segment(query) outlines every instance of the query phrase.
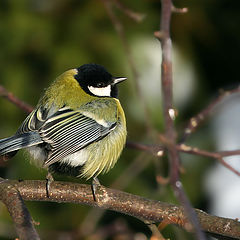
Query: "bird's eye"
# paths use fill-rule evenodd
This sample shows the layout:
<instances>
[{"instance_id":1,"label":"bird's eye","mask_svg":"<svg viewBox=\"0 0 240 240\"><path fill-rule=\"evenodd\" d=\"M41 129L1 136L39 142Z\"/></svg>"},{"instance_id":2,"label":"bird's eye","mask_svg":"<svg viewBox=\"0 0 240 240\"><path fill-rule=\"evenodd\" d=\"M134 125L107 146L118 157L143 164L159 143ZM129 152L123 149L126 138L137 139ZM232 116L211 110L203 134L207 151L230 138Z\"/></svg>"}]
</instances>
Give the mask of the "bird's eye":
<instances>
[{"instance_id":1,"label":"bird's eye","mask_svg":"<svg viewBox=\"0 0 240 240\"><path fill-rule=\"evenodd\" d=\"M103 82L99 82L101 83L98 83L96 87L101 88L105 87L105 84Z\"/></svg>"}]
</instances>

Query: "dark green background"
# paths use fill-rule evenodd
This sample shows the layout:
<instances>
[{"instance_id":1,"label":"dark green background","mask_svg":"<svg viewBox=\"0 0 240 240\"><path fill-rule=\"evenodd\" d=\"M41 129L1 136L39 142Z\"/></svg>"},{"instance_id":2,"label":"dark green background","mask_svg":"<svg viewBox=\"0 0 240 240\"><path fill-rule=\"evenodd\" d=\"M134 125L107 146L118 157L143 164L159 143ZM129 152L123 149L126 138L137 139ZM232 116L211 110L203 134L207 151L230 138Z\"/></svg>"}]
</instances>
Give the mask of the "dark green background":
<instances>
[{"instance_id":1,"label":"dark green background","mask_svg":"<svg viewBox=\"0 0 240 240\"><path fill-rule=\"evenodd\" d=\"M38 0L30 0L14 1L0 0L0 84L23 100L34 106L37 102L42 92L54 78L69 68L77 67L85 63L95 62L104 65L114 76L128 76L128 81L120 86L120 99L125 110L128 124L129 140L150 143L154 143L147 135L140 103L137 99L137 94L134 88L133 78L122 43L106 13L101 1L93 0L62 0L56 1ZM180 133L188 118L199 112L216 94L219 88L236 86L239 82L240 25L240 2L236 0L203 0L183 1L177 0L174 4L179 7L188 7L189 11L186 15L178 14L173 15L171 30L173 43L194 67L197 77L196 88L190 100L182 107L176 122L176 126ZM34 220L41 223L36 227L43 239L83 239L82 223L88 214L90 207L78 205L35 202L27 203ZM166 176L168 171L167 159L155 159L148 154L144 154L140 162L149 161L144 169L128 183L124 190L142 196L169 202L177 202L169 186L158 186L155 179L157 169L161 175ZM114 11L124 26L127 41L132 49L137 40L146 37L154 41L153 32L159 29L160 9L160 3L156 0L133 0L124 2L130 9L147 15L141 23L136 23L114 7ZM128 239L127 237L138 239L145 239L150 236L150 232L144 224L130 217L107 211L100 220L93 231L84 239ZM208 198L204 193L203 186L204 172L214 164L214 160L198 157L190 157L183 154L182 159L190 159L193 163L184 167L186 172L182 177L184 187L194 207L208 211ZM46 172L31 165L22 151L7 163L1 163L1 177L13 179L44 179ZM0 98L0 137L6 137L12 135L26 116L24 112L5 100ZM131 149L125 149L120 159L114 169L104 176L100 176L100 180L103 185L110 186L113 181L123 174L128 167L141 153ZM187 143L209 150L215 149L206 123ZM15 236L11 220L4 205L0 204L0 239L11 239ZM191 235L175 227L168 227L162 232L166 238L177 239L192 239ZM152 110L149 119L158 131L163 131L161 107ZM112 224L122 227L124 232L115 231L108 236L107 226ZM140 112L140 118L134 118L133 104ZM85 181L56 176L56 179L81 182ZM160 95L157 101L160 107L161 100ZM161 57L159 51L159 67ZM89 227L93 224L90 220Z\"/></svg>"}]
</instances>

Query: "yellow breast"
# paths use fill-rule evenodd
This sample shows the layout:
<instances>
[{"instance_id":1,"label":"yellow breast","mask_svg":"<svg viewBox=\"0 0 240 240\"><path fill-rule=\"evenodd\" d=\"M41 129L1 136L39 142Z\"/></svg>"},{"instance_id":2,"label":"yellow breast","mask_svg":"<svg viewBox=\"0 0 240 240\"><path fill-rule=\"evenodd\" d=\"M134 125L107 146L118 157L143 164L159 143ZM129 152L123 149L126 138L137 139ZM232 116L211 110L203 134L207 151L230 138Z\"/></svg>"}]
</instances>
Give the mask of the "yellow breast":
<instances>
[{"instance_id":1,"label":"yellow breast","mask_svg":"<svg viewBox=\"0 0 240 240\"><path fill-rule=\"evenodd\" d=\"M123 119L119 119L116 127L111 133L101 140L97 142L90 144L86 149L88 153L88 158L83 167L82 172L80 176L85 177L88 179L95 176L99 175L101 173L105 173L109 171L116 163L122 151L126 141L126 136L127 134L125 121Z\"/></svg>"}]
</instances>

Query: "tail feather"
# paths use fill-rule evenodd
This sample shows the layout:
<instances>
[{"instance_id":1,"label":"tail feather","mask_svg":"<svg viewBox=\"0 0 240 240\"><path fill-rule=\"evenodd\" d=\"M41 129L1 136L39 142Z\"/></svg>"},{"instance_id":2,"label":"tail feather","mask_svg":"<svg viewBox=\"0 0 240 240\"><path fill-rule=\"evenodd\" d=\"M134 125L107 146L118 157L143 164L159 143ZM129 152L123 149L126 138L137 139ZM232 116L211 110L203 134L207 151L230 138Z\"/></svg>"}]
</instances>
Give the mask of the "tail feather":
<instances>
[{"instance_id":1,"label":"tail feather","mask_svg":"<svg viewBox=\"0 0 240 240\"><path fill-rule=\"evenodd\" d=\"M37 132L27 132L29 133L24 133L15 135L8 138L2 139L0 141L0 155L4 155L10 152L11 152L24 148L32 146L39 144L43 142L40 136Z\"/></svg>"}]
</instances>

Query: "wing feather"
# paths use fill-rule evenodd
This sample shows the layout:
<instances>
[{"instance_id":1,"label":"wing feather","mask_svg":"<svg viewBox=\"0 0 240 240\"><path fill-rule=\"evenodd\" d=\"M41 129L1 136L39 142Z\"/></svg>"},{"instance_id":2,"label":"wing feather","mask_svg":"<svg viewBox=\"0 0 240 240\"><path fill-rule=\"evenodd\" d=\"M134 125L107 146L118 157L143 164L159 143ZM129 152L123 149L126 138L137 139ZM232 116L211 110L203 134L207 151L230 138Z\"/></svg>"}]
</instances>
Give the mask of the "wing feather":
<instances>
[{"instance_id":1,"label":"wing feather","mask_svg":"<svg viewBox=\"0 0 240 240\"><path fill-rule=\"evenodd\" d=\"M97 141L101 139L110 133L114 128L116 124L111 122L108 126L104 126L99 123L93 119L82 114L81 112L68 109L69 110L59 111L49 118L45 122L38 131L43 141L49 143L51 147L51 151L47 160L44 166L48 166L62 159L67 156L76 152L85 147L91 143Z\"/></svg>"},{"instance_id":2,"label":"wing feather","mask_svg":"<svg viewBox=\"0 0 240 240\"><path fill-rule=\"evenodd\" d=\"M28 116L18 130L19 133L27 133L33 131L38 132L42 140L49 145L48 150L49 154L44 166L48 166L62 159L67 156L76 152L82 149L93 142L97 141L101 139L107 135L113 130L117 123L113 121L108 122L102 121L104 123L104 127L99 120L97 121L93 119L93 115L91 114L88 116L85 115L86 110L83 111L79 110L73 110L67 107L63 107L55 112L49 111L45 108L41 106L28 115Z\"/></svg>"}]
</instances>

